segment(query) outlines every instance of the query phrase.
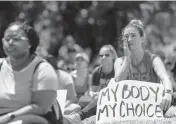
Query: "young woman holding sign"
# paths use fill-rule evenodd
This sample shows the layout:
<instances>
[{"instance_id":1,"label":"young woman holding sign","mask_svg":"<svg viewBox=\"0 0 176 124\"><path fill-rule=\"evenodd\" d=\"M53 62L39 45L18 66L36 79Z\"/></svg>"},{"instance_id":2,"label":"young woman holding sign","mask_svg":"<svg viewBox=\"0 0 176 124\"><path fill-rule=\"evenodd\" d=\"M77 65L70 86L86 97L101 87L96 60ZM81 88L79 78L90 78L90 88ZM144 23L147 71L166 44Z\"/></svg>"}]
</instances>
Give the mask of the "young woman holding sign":
<instances>
[{"instance_id":1,"label":"young woman holding sign","mask_svg":"<svg viewBox=\"0 0 176 124\"><path fill-rule=\"evenodd\" d=\"M132 20L123 30L122 35L123 39L124 51L125 56L117 59L114 65L115 71L115 79L117 82L123 80L133 80L146 81L151 82L158 83L162 82L165 88L165 94L162 101L161 106L161 107L165 113L169 108L171 104L173 90L171 81L167 73L163 63L161 59L156 55L149 52L143 49L143 45L145 37L144 26L140 20Z\"/></svg>"}]
</instances>

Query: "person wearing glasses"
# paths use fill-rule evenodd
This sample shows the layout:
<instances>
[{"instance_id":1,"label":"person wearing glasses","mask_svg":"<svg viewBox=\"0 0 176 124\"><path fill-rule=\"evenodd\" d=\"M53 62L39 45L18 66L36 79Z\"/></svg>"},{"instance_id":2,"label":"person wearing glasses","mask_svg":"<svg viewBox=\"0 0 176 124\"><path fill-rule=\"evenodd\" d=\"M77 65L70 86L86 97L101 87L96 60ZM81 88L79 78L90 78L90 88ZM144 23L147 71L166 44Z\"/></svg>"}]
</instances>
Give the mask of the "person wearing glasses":
<instances>
[{"instance_id":1,"label":"person wearing glasses","mask_svg":"<svg viewBox=\"0 0 176 124\"><path fill-rule=\"evenodd\" d=\"M114 63L117 58L117 54L115 48L111 45L105 45L100 49L99 53L100 63L100 65L93 70L92 79L92 91L94 92L98 92L102 89L106 87L108 84L110 79L114 77L115 72L114 71Z\"/></svg>"},{"instance_id":2,"label":"person wearing glasses","mask_svg":"<svg viewBox=\"0 0 176 124\"><path fill-rule=\"evenodd\" d=\"M20 120L26 124L30 123L47 124L52 123L48 115L51 115L51 107L56 99L56 91L58 86L58 82L56 73L51 65L43 59L39 57L35 54L36 49L39 44L39 38L35 30L31 26L26 23L18 22L14 22L9 25L5 31L4 36L2 40L3 44L3 49L7 57L5 58L1 58L0 61L1 66L0 73L0 123L3 124Z\"/></svg>"},{"instance_id":3,"label":"person wearing glasses","mask_svg":"<svg viewBox=\"0 0 176 124\"><path fill-rule=\"evenodd\" d=\"M91 88L94 93L94 95L91 102L85 107L80 111L76 113L70 114L69 116L65 116L64 121L65 119L65 123L72 124L77 124L79 123L86 118L87 118L96 114L96 110L98 98L98 94L100 90L106 87L107 87L108 84L111 78L114 78L115 74L114 69L114 63L118 57L115 49L113 46L108 44L109 45L106 45L102 46L99 52L99 55L101 64L93 70L92 77L92 83Z\"/></svg>"},{"instance_id":4,"label":"person wearing glasses","mask_svg":"<svg viewBox=\"0 0 176 124\"><path fill-rule=\"evenodd\" d=\"M115 70L115 81L118 82L122 80L135 80L151 82L156 83L162 83L164 86L165 90L165 94L161 103L161 109L162 109L164 113L170 108L172 97L173 90L171 78L169 76L161 59L155 54L153 54L148 51L144 49L143 44L145 40L145 34L144 27L143 23L139 20L131 20L127 26L123 29L122 34L124 48L124 52L125 56L117 59L114 66Z\"/></svg>"}]
</instances>

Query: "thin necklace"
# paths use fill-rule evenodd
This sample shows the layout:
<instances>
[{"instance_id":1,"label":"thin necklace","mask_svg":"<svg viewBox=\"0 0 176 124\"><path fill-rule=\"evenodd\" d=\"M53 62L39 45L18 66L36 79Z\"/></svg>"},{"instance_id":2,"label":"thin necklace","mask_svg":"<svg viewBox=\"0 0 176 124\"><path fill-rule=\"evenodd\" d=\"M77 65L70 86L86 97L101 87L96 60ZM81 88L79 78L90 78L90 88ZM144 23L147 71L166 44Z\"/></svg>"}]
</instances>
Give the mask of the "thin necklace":
<instances>
[{"instance_id":1,"label":"thin necklace","mask_svg":"<svg viewBox=\"0 0 176 124\"><path fill-rule=\"evenodd\" d=\"M134 66L131 62L130 65L130 78L131 76L133 80L133 71L132 67L134 67L140 74L141 72L139 68L139 66L143 63L144 55L143 56L143 57L139 64L135 65Z\"/></svg>"}]
</instances>

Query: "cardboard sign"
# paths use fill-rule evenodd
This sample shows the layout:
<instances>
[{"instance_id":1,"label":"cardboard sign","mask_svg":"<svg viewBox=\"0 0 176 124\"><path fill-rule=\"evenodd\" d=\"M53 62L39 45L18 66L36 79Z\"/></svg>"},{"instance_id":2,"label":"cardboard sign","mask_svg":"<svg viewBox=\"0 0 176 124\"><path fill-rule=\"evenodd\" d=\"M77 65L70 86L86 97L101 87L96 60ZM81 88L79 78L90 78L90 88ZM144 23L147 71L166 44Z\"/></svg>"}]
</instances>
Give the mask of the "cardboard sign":
<instances>
[{"instance_id":1,"label":"cardboard sign","mask_svg":"<svg viewBox=\"0 0 176 124\"><path fill-rule=\"evenodd\" d=\"M107 122L116 121L130 120L134 120L138 119L139 120L146 119L150 119L163 118L163 113L160 107L160 104L162 100L163 94L164 89L162 84L153 83L149 82L137 81L131 80L127 80L116 83L112 78L109 84L111 84L107 87L101 90L99 96L97 106L96 120L96 124L99 124Z\"/></svg>"}]
</instances>

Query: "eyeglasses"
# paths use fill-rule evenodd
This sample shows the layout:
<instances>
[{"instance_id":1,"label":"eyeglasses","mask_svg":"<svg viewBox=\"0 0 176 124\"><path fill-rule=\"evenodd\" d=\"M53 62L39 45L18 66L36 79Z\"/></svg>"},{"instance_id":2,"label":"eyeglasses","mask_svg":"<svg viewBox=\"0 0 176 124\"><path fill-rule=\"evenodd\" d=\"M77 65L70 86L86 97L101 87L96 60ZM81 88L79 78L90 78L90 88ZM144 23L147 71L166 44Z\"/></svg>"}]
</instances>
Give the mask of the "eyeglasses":
<instances>
[{"instance_id":1,"label":"eyeglasses","mask_svg":"<svg viewBox=\"0 0 176 124\"><path fill-rule=\"evenodd\" d=\"M99 55L102 59L103 56L108 57L111 55L107 53L105 54L101 54Z\"/></svg>"},{"instance_id":2,"label":"eyeglasses","mask_svg":"<svg viewBox=\"0 0 176 124\"><path fill-rule=\"evenodd\" d=\"M15 42L18 42L20 40L27 40L27 38L22 36L20 37L6 37L2 38L2 41L9 42L11 40Z\"/></svg>"},{"instance_id":3,"label":"eyeglasses","mask_svg":"<svg viewBox=\"0 0 176 124\"><path fill-rule=\"evenodd\" d=\"M74 71L76 69L73 67L68 67L65 69L69 72Z\"/></svg>"}]
</instances>

